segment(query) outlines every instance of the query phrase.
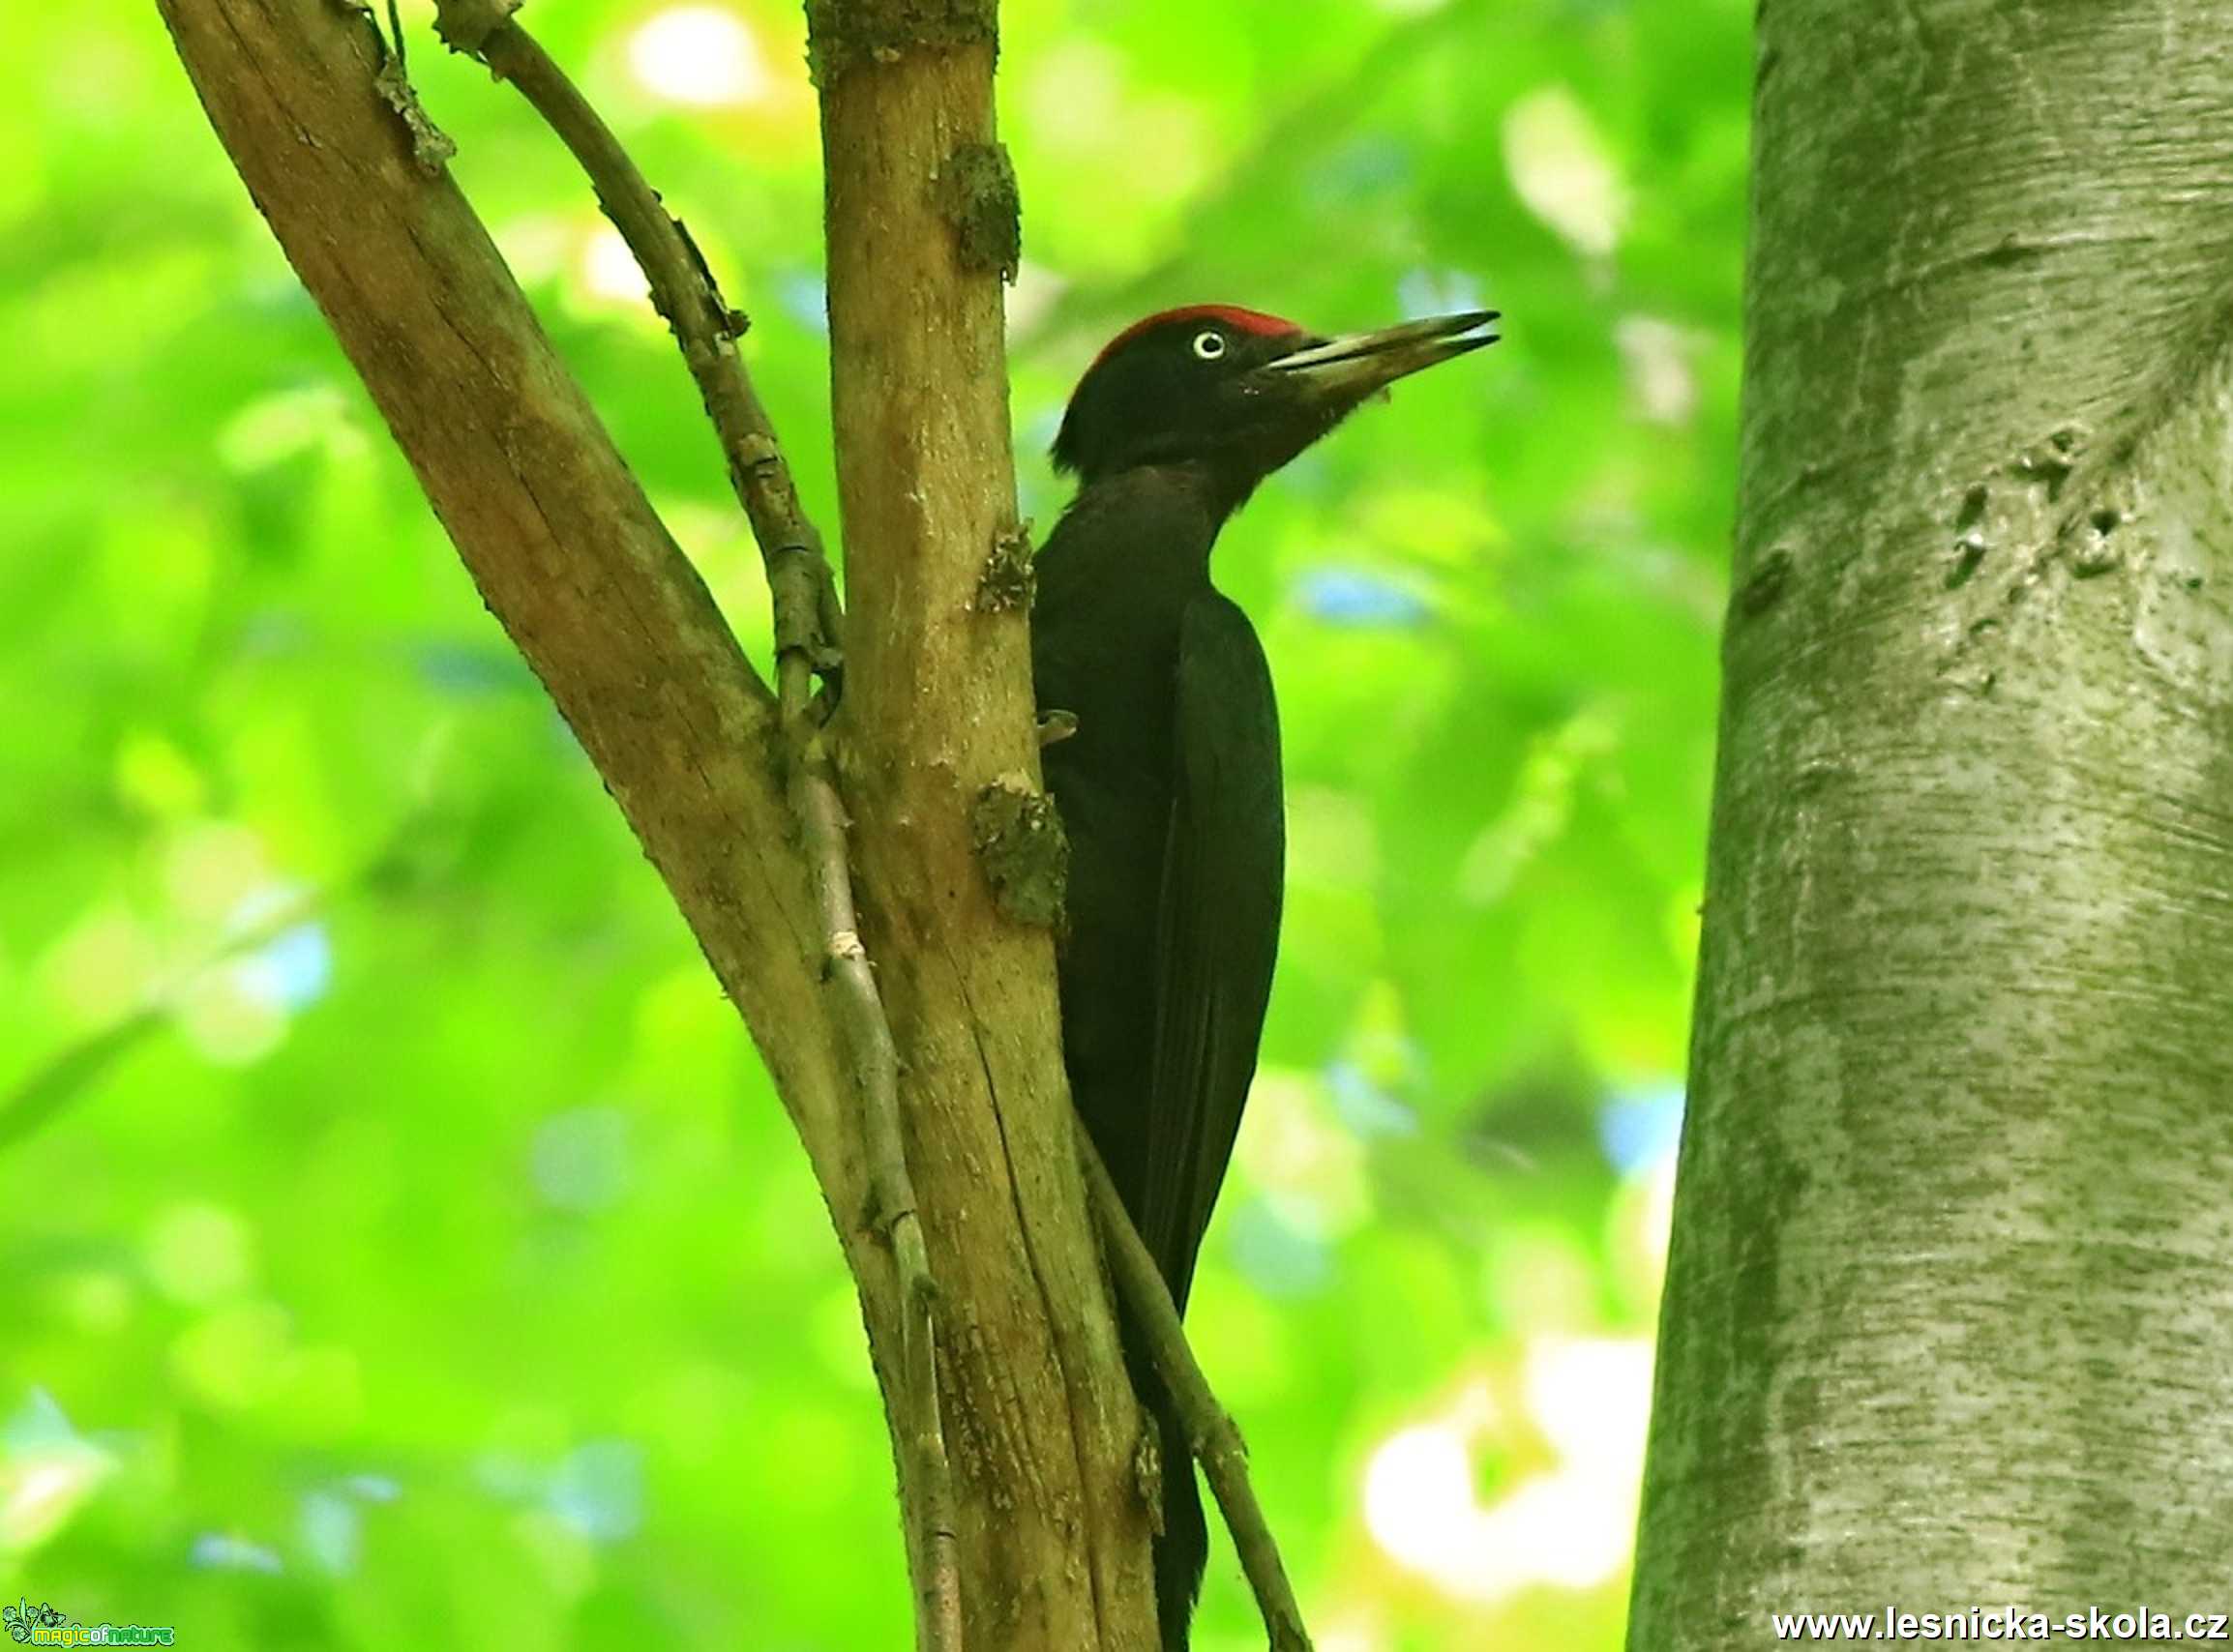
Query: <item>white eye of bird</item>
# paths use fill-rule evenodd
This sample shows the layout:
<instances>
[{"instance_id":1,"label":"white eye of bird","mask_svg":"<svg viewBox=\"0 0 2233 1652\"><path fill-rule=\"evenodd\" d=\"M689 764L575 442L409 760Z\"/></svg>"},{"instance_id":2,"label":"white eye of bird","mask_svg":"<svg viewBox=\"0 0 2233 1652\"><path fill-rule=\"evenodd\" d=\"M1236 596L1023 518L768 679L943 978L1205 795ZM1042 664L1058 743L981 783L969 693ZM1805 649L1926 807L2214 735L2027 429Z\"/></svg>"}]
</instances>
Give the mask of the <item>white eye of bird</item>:
<instances>
[{"instance_id":1,"label":"white eye of bird","mask_svg":"<svg viewBox=\"0 0 2233 1652\"><path fill-rule=\"evenodd\" d=\"M1214 360L1223 356L1227 348L1227 341L1222 334L1214 330L1205 330L1197 335L1192 342L1193 353L1199 358L1206 361Z\"/></svg>"}]
</instances>

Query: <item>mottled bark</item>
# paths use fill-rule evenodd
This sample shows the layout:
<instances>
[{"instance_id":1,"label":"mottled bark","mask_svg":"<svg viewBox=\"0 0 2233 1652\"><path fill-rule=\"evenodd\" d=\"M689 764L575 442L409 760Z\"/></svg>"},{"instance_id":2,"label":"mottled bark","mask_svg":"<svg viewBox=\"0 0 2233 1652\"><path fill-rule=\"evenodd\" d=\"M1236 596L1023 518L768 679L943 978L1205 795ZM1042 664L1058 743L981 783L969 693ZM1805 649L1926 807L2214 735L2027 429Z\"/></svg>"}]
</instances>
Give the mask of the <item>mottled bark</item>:
<instances>
[{"instance_id":1,"label":"mottled bark","mask_svg":"<svg viewBox=\"0 0 2233 1652\"><path fill-rule=\"evenodd\" d=\"M2212 0L2021 4L1959 0L1769 0L1760 20L1740 521L1697 1018L1630 1637L1638 1652L1772 1645L1771 1610L2221 1608L2233 1430L2233 15Z\"/></svg>"}]
</instances>

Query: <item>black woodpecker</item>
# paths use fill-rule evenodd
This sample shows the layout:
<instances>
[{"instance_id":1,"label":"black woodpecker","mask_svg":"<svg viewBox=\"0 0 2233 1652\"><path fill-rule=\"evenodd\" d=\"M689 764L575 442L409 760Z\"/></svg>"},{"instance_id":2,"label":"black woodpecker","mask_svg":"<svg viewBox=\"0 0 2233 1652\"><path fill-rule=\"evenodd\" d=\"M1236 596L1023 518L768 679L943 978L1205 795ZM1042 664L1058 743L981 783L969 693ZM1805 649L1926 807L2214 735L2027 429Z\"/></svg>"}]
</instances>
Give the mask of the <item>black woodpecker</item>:
<instances>
[{"instance_id":1,"label":"black woodpecker","mask_svg":"<svg viewBox=\"0 0 2233 1652\"><path fill-rule=\"evenodd\" d=\"M1080 488L1037 558L1031 650L1040 714L1071 713L1075 730L1044 750L1044 772L1071 842L1066 935L1058 957L1065 1064L1076 1104L1180 1311L1251 1084L1273 972L1282 900L1284 833L1279 729L1266 659L1247 616L1210 583L1209 555L1222 525L1261 483L1395 379L1495 341L1496 311L1472 311L1330 339L1248 309L1204 305L1154 314L1116 337L1075 390L1052 452L1057 469L1075 473ZM1121 1323L1132 1382L1160 1430L1164 1510L1154 1556L1159 1615L1166 1652L1182 1652L1207 1549L1205 1521L1188 1445L1132 1326Z\"/></svg>"}]
</instances>

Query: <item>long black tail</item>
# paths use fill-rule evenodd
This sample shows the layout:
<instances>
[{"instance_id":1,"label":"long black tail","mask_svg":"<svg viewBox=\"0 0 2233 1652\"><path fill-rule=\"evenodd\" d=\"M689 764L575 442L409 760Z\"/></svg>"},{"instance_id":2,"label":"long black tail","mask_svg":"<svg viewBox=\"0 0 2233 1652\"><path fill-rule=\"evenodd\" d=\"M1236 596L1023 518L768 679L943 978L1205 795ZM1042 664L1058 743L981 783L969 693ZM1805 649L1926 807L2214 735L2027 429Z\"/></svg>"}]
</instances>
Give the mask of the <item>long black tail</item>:
<instances>
[{"instance_id":1,"label":"long black tail","mask_svg":"<svg viewBox=\"0 0 2233 1652\"><path fill-rule=\"evenodd\" d=\"M1163 1529L1153 1548L1159 1623L1164 1652L1188 1652L1190 1619L1197 1601L1206 1560L1207 1533L1193 1458L1182 1428L1166 1401L1156 1409L1162 1455Z\"/></svg>"},{"instance_id":2,"label":"long black tail","mask_svg":"<svg viewBox=\"0 0 2233 1652\"><path fill-rule=\"evenodd\" d=\"M1148 1420L1157 1431L1161 1487L1161 1530L1153 1545L1153 1565L1162 1652L1188 1652L1190 1619L1197 1601L1206 1560L1207 1533L1193 1457L1185 1430L1160 1377L1153 1370L1131 1312L1120 1305L1118 1327L1131 1381Z\"/></svg>"}]
</instances>

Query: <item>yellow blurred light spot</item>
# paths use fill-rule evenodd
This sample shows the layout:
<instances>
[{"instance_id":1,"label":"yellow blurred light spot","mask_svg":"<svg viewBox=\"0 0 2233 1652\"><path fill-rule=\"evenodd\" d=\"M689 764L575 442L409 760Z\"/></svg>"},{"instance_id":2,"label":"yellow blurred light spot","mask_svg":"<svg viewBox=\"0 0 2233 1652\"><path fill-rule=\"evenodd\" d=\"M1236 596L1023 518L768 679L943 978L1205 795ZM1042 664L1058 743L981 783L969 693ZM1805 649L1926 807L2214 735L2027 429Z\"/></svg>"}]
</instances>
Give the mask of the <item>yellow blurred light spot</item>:
<instances>
[{"instance_id":1,"label":"yellow blurred light spot","mask_svg":"<svg viewBox=\"0 0 2233 1652\"><path fill-rule=\"evenodd\" d=\"M8 1452L0 1460L0 1554L20 1555L38 1548L59 1531L115 1469L114 1460L101 1449L83 1441L67 1441Z\"/></svg>"},{"instance_id":2,"label":"yellow blurred light spot","mask_svg":"<svg viewBox=\"0 0 2233 1652\"><path fill-rule=\"evenodd\" d=\"M274 1303L253 1301L223 1310L197 1320L175 1339L170 1351L171 1366L182 1385L199 1401L222 1409L248 1409L262 1404L285 1380L291 1334L288 1315Z\"/></svg>"},{"instance_id":3,"label":"yellow blurred light spot","mask_svg":"<svg viewBox=\"0 0 2233 1652\"><path fill-rule=\"evenodd\" d=\"M263 840L251 829L232 823L213 823L196 826L176 837L164 859L164 892L181 915L199 924L216 924L227 918L266 880L269 863Z\"/></svg>"},{"instance_id":4,"label":"yellow blurred light spot","mask_svg":"<svg viewBox=\"0 0 2233 1652\"><path fill-rule=\"evenodd\" d=\"M1510 545L1508 532L1478 493L1423 486L1390 486L1371 490L1358 511L1362 541L1391 558L1429 563L1453 570L1474 571Z\"/></svg>"},{"instance_id":5,"label":"yellow blurred light spot","mask_svg":"<svg viewBox=\"0 0 2233 1652\"><path fill-rule=\"evenodd\" d=\"M1655 1162L1647 1172L1644 1201L1638 1224L1648 1257L1656 1275L1663 1278L1671 1240L1672 1211L1676 1181L1677 1157L1668 1154Z\"/></svg>"},{"instance_id":6,"label":"yellow blurred light spot","mask_svg":"<svg viewBox=\"0 0 2233 1652\"><path fill-rule=\"evenodd\" d=\"M1528 1349L1525 1386L1530 1414L1562 1456L1560 1469L1521 1489L1535 1492L1531 1518L1563 1529L1561 1539L1544 1556L1543 1576L1572 1588L1588 1588L1609 1580L1628 1559L1644 1460L1654 1353L1648 1338L1542 1341Z\"/></svg>"},{"instance_id":7,"label":"yellow blurred light spot","mask_svg":"<svg viewBox=\"0 0 2233 1652\"><path fill-rule=\"evenodd\" d=\"M88 520L98 527L93 552L74 570L88 596L100 592L103 641L114 658L169 658L184 638L199 634L207 623L221 558L228 572L236 567L238 524L213 519L216 490L203 494L151 484L137 490L110 492Z\"/></svg>"},{"instance_id":8,"label":"yellow blurred light spot","mask_svg":"<svg viewBox=\"0 0 2233 1652\"><path fill-rule=\"evenodd\" d=\"M274 1396L274 1408L283 1427L298 1440L329 1441L346 1438L362 1425L365 1407L361 1364L353 1350L328 1345L299 1350L284 1359Z\"/></svg>"},{"instance_id":9,"label":"yellow blurred light spot","mask_svg":"<svg viewBox=\"0 0 2233 1652\"><path fill-rule=\"evenodd\" d=\"M1651 317L1631 314L1616 325L1615 338L1623 356L1630 397L1645 419L1654 423L1676 425L1686 422L1696 407L1697 386L1690 363L1692 337L1681 327Z\"/></svg>"},{"instance_id":10,"label":"yellow blurred light spot","mask_svg":"<svg viewBox=\"0 0 2233 1652\"><path fill-rule=\"evenodd\" d=\"M241 1218L222 1206L203 1202L174 1203L159 1214L150 1228L147 1243L147 1272L158 1287L176 1301L207 1305L237 1294L250 1283L253 1271L252 1235Z\"/></svg>"},{"instance_id":11,"label":"yellow blurred light spot","mask_svg":"<svg viewBox=\"0 0 2233 1652\"><path fill-rule=\"evenodd\" d=\"M171 817L194 814L206 806L207 788L200 771L174 744L154 731L138 730L124 736L117 750L115 783L119 796L137 809L157 816Z\"/></svg>"},{"instance_id":12,"label":"yellow blurred light spot","mask_svg":"<svg viewBox=\"0 0 2233 1652\"><path fill-rule=\"evenodd\" d=\"M244 802L243 817L260 833L275 861L308 876L329 875L353 855L368 834L365 820L332 795L327 773L342 763L330 731L321 725L306 696L272 694L243 709L218 765Z\"/></svg>"},{"instance_id":13,"label":"yellow blurred light spot","mask_svg":"<svg viewBox=\"0 0 2233 1652\"><path fill-rule=\"evenodd\" d=\"M208 1061L221 1066L248 1066L271 1053L284 1039L289 1019L285 1008L243 972L228 970L194 979L180 990L173 1006L178 1030Z\"/></svg>"},{"instance_id":14,"label":"yellow blurred light spot","mask_svg":"<svg viewBox=\"0 0 2233 1652\"><path fill-rule=\"evenodd\" d=\"M1404 1084L1414 1076L1419 1057L1408 1027L1401 989L1385 977L1371 980L1360 996L1345 1052L1347 1059L1374 1083L1389 1090Z\"/></svg>"},{"instance_id":15,"label":"yellow blurred light spot","mask_svg":"<svg viewBox=\"0 0 2233 1652\"><path fill-rule=\"evenodd\" d=\"M513 1524L513 1534L535 1564L551 1594L569 1606L584 1597L597 1581L598 1562L592 1539L568 1521L545 1510L533 1509L519 1514Z\"/></svg>"},{"instance_id":16,"label":"yellow blurred light spot","mask_svg":"<svg viewBox=\"0 0 2233 1652\"><path fill-rule=\"evenodd\" d=\"M1391 1643L1382 1630L1368 1618L1359 1613L1320 1624L1314 1621L1314 1644L1319 1652L1384 1652Z\"/></svg>"},{"instance_id":17,"label":"yellow blurred light spot","mask_svg":"<svg viewBox=\"0 0 2233 1652\"><path fill-rule=\"evenodd\" d=\"M1203 112L1195 103L1173 95L1144 102L1125 123L1124 148L1138 168L1135 177L1146 200L1171 200L1190 195L1204 176L1218 151Z\"/></svg>"},{"instance_id":18,"label":"yellow blurred light spot","mask_svg":"<svg viewBox=\"0 0 2233 1652\"><path fill-rule=\"evenodd\" d=\"M60 1313L75 1330L92 1335L110 1334L126 1326L134 1304L132 1283L119 1273L105 1269L90 1269L63 1274L52 1282L52 1297Z\"/></svg>"},{"instance_id":19,"label":"yellow blurred light spot","mask_svg":"<svg viewBox=\"0 0 2233 1652\"><path fill-rule=\"evenodd\" d=\"M1190 192L1219 157L1203 108L1191 100L1172 94L1144 95L1126 85L1123 62L1115 50L1097 42L1080 39L1045 52L1023 88L1027 117L1038 140L1054 152L1075 162L1102 161L1117 166L1134 204L1171 200Z\"/></svg>"},{"instance_id":20,"label":"yellow blurred light spot","mask_svg":"<svg viewBox=\"0 0 2233 1652\"><path fill-rule=\"evenodd\" d=\"M1621 1295L1626 1323L1654 1323L1663 1283L1670 1229L1676 1156L1666 1152L1626 1175L1606 1207L1605 1247Z\"/></svg>"},{"instance_id":21,"label":"yellow blurred light spot","mask_svg":"<svg viewBox=\"0 0 2233 1652\"><path fill-rule=\"evenodd\" d=\"M578 259L578 279L590 294L607 301L631 305L650 312L652 307L644 275L618 231L608 225L593 230L582 243Z\"/></svg>"},{"instance_id":22,"label":"yellow blurred light spot","mask_svg":"<svg viewBox=\"0 0 2233 1652\"><path fill-rule=\"evenodd\" d=\"M1352 1231L1368 1214L1370 1199L1360 1144L1326 1106L1322 1086L1312 1077L1293 1070L1272 1068L1259 1071L1236 1151L1247 1177L1293 1227L1325 1238Z\"/></svg>"},{"instance_id":23,"label":"yellow blurred light spot","mask_svg":"<svg viewBox=\"0 0 2233 1652\"><path fill-rule=\"evenodd\" d=\"M1550 1472L1530 1475L1493 1504L1482 1501L1474 1471L1475 1447L1498 1420L1493 1402L1480 1384L1466 1390L1442 1416L1399 1431L1383 1442L1367 1462L1363 1500L1367 1528L1384 1552L1452 1597L1486 1605L1532 1586L1593 1588L1614 1575L1628 1556L1649 1394L1651 1347L1639 1342L1546 1342L1529 1349L1527 1387L1530 1411L1562 1457Z\"/></svg>"},{"instance_id":24,"label":"yellow blurred light spot","mask_svg":"<svg viewBox=\"0 0 2233 1652\"><path fill-rule=\"evenodd\" d=\"M1026 258L1019 265L1016 276L1007 292L1005 302L1006 326L1011 335L1027 331L1045 318L1069 284L1061 276L1045 266Z\"/></svg>"},{"instance_id":25,"label":"yellow blurred light spot","mask_svg":"<svg viewBox=\"0 0 2233 1652\"><path fill-rule=\"evenodd\" d=\"M1288 876L1293 880L1320 882L1336 887L1372 887L1377 881L1380 870L1377 824L1363 798L1355 792L1325 786L1297 785L1289 796Z\"/></svg>"},{"instance_id":26,"label":"yellow blurred light spot","mask_svg":"<svg viewBox=\"0 0 2233 1652\"><path fill-rule=\"evenodd\" d=\"M745 20L718 6L691 4L669 8L652 15L631 35L626 51L633 74L647 92L673 103L701 107L744 104L766 99L775 84L764 52Z\"/></svg>"},{"instance_id":27,"label":"yellow blurred light spot","mask_svg":"<svg viewBox=\"0 0 2233 1652\"><path fill-rule=\"evenodd\" d=\"M1041 140L1058 149L1088 150L1110 146L1122 108L1123 91L1121 64L1113 49L1092 40L1073 40L1045 52L1024 89L1029 122Z\"/></svg>"},{"instance_id":28,"label":"yellow blurred light spot","mask_svg":"<svg viewBox=\"0 0 2233 1652\"><path fill-rule=\"evenodd\" d=\"M135 1009L150 991L164 959L154 937L128 912L110 907L88 914L63 937L46 959L45 972L51 997L72 1017L86 1023L109 1020Z\"/></svg>"},{"instance_id":29,"label":"yellow blurred light spot","mask_svg":"<svg viewBox=\"0 0 2233 1652\"><path fill-rule=\"evenodd\" d=\"M1539 1429L1568 1463L1604 1469L1619 1477L1641 1471L1652 1379L1652 1348L1649 1340L1639 1339L1543 1339L1531 1343L1526 1351L1524 1386L1528 1409Z\"/></svg>"},{"instance_id":30,"label":"yellow blurred light spot","mask_svg":"<svg viewBox=\"0 0 2233 1652\"><path fill-rule=\"evenodd\" d=\"M1628 200L1612 158L1585 109L1565 88L1550 86L1519 100L1505 112L1503 133L1507 174L1525 206L1579 251L1594 256L1606 255L1617 244L1627 220Z\"/></svg>"},{"instance_id":31,"label":"yellow blurred light spot","mask_svg":"<svg viewBox=\"0 0 2233 1652\"><path fill-rule=\"evenodd\" d=\"M555 214L528 214L509 219L494 226L492 234L506 264L522 283L549 280L563 269L581 232L577 221Z\"/></svg>"},{"instance_id":32,"label":"yellow blurred light spot","mask_svg":"<svg viewBox=\"0 0 2233 1652\"><path fill-rule=\"evenodd\" d=\"M1485 1288L1494 1313L1530 1336L1578 1329L1596 1294L1593 1264L1563 1227L1547 1224L1508 1224L1489 1249L1485 1268Z\"/></svg>"},{"instance_id":33,"label":"yellow blurred light spot","mask_svg":"<svg viewBox=\"0 0 2233 1652\"><path fill-rule=\"evenodd\" d=\"M249 402L225 424L217 437L218 456L228 468L243 472L255 471L308 452L338 460L359 457L370 451L367 437L356 422L352 404L338 388L329 385L272 393Z\"/></svg>"},{"instance_id":34,"label":"yellow blurred light spot","mask_svg":"<svg viewBox=\"0 0 2233 1652\"><path fill-rule=\"evenodd\" d=\"M80 130L109 132L146 106L146 99L160 95L149 78L149 57L127 33L106 30L89 17L66 13L73 26L49 39L43 47L45 103L49 109L68 112L67 119ZM39 167L28 168L34 183L41 176Z\"/></svg>"},{"instance_id":35,"label":"yellow blurred light spot","mask_svg":"<svg viewBox=\"0 0 2233 1652\"><path fill-rule=\"evenodd\" d=\"M1589 1480L1562 1470L1531 1476L1493 1507L1481 1506L1474 1492L1471 1453L1457 1430L1433 1425L1395 1435L1374 1455L1364 1488L1364 1518L1375 1542L1396 1562L1458 1600L1490 1604L1539 1584L1582 1590L1609 1578L1628 1553L1628 1522L1621 1503Z\"/></svg>"},{"instance_id":36,"label":"yellow blurred light spot","mask_svg":"<svg viewBox=\"0 0 2233 1652\"><path fill-rule=\"evenodd\" d=\"M1509 1559L1500 1595L1528 1584L1545 1584L1576 1590L1591 1588L1611 1578L1628 1555L1634 1515L1632 1495L1596 1478L1562 1469L1530 1478L1485 1515L1482 1525L1491 1542Z\"/></svg>"},{"instance_id":37,"label":"yellow blurred light spot","mask_svg":"<svg viewBox=\"0 0 2233 1652\"><path fill-rule=\"evenodd\" d=\"M1406 1428L1385 1440L1373 1452L1364 1476L1364 1517L1368 1529L1379 1546L1401 1565L1442 1578L1461 1564L1470 1527L1478 1521L1470 1447L1466 1434L1444 1422Z\"/></svg>"},{"instance_id":38,"label":"yellow blurred light spot","mask_svg":"<svg viewBox=\"0 0 2233 1652\"><path fill-rule=\"evenodd\" d=\"M679 495L662 493L651 501L662 519L668 522L677 541L686 546L748 656L758 657L772 649L772 618L767 602L763 561L748 528L732 506L724 511ZM723 1005L727 1025L733 1031L736 1017Z\"/></svg>"},{"instance_id":39,"label":"yellow blurred light spot","mask_svg":"<svg viewBox=\"0 0 2233 1652\"><path fill-rule=\"evenodd\" d=\"M1257 1291L1222 1270L1210 1270L1196 1280L1187 1334L1206 1371L1212 1372L1219 1396L1238 1412L1271 1404L1291 1393L1297 1367L1289 1321Z\"/></svg>"},{"instance_id":40,"label":"yellow blurred light spot","mask_svg":"<svg viewBox=\"0 0 2233 1652\"><path fill-rule=\"evenodd\" d=\"M657 1440L687 1461L719 1461L734 1429L749 1415L751 1396L743 1377L731 1369L701 1361L685 1364L660 1374L631 1401L628 1420L630 1431Z\"/></svg>"}]
</instances>

